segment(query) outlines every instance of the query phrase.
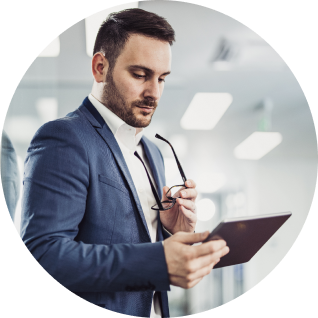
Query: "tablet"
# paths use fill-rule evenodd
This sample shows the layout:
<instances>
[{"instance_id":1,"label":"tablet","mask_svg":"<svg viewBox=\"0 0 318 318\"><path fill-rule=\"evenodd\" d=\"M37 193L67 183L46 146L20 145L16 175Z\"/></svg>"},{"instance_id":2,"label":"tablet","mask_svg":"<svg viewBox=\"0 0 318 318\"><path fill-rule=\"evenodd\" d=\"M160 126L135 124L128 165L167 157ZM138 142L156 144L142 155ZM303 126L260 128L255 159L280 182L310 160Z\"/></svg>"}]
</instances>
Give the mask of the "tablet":
<instances>
[{"instance_id":1,"label":"tablet","mask_svg":"<svg viewBox=\"0 0 318 318\"><path fill-rule=\"evenodd\" d=\"M218 262L213 268L219 268L248 262L261 248L272 236L286 221L291 216L291 212L279 213L247 217L233 218L229 218L222 221L209 235L205 241L224 239L230 249L229 253L220 259L219 264Z\"/></svg>"}]
</instances>

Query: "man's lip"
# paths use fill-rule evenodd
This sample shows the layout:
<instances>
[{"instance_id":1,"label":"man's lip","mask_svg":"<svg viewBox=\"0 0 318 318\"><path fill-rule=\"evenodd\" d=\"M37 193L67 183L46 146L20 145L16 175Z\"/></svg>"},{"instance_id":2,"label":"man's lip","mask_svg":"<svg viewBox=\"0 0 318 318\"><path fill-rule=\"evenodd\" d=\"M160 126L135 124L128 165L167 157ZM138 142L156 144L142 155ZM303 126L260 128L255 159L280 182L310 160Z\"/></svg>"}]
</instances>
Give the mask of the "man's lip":
<instances>
[{"instance_id":1,"label":"man's lip","mask_svg":"<svg viewBox=\"0 0 318 318\"><path fill-rule=\"evenodd\" d=\"M141 109L145 112L149 112L147 113L153 112L151 111L155 108L154 107L140 106L136 106Z\"/></svg>"},{"instance_id":2,"label":"man's lip","mask_svg":"<svg viewBox=\"0 0 318 318\"><path fill-rule=\"evenodd\" d=\"M143 106L136 106L139 108L152 109L155 107Z\"/></svg>"}]
</instances>

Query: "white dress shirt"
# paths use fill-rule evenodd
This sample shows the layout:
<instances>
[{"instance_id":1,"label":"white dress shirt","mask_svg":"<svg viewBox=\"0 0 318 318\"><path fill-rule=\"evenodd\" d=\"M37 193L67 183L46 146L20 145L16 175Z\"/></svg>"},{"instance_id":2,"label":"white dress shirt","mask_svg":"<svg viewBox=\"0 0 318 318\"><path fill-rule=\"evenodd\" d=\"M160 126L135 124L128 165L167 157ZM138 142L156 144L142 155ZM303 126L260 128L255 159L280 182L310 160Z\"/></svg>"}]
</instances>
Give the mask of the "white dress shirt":
<instances>
[{"instance_id":1,"label":"white dress shirt","mask_svg":"<svg viewBox=\"0 0 318 318\"><path fill-rule=\"evenodd\" d=\"M156 202L144 167L139 159L133 154L136 150L147 167L148 172L154 185L155 184L149 164L140 141L143 135L143 129L136 135L136 128L135 128L127 124L120 118L100 102L91 94L87 97L103 118L113 134L121 150L127 165L134 184L138 194L149 232L151 238L151 242L157 242L157 211L152 210L151 207L156 204ZM150 318L157 318L162 317L159 300L156 294L153 299Z\"/></svg>"}]
</instances>

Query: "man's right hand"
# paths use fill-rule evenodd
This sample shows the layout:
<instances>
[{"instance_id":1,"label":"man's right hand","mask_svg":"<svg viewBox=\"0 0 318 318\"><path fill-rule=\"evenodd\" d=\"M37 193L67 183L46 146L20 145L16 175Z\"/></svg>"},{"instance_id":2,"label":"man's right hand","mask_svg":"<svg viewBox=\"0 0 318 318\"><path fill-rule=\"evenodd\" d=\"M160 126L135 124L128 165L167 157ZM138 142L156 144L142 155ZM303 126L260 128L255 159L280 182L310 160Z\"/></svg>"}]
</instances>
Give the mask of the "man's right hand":
<instances>
[{"instance_id":1,"label":"man's right hand","mask_svg":"<svg viewBox=\"0 0 318 318\"><path fill-rule=\"evenodd\" d=\"M214 266L219 262L220 258L228 253L229 249L224 240L215 240L206 242L199 245L191 246L190 244L198 243L203 241L208 237L209 231L202 233L193 233L179 232L164 241L164 251L169 274L170 284L181 287L186 289L191 288L197 284L204 276L209 274Z\"/></svg>"}]
</instances>

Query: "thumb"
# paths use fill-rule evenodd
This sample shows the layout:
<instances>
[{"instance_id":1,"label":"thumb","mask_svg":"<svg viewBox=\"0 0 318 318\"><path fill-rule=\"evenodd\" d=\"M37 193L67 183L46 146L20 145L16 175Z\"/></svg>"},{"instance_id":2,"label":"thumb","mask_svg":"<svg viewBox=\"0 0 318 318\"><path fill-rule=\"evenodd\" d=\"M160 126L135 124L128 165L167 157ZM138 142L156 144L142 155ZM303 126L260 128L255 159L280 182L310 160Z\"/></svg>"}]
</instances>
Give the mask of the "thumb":
<instances>
[{"instance_id":1,"label":"thumb","mask_svg":"<svg viewBox=\"0 0 318 318\"><path fill-rule=\"evenodd\" d=\"M163 201L167 200L166 193L168 192L169 188L168 186L164 186L163 188L162 201Z\"/></svg>"},{"instance_id":2,"label":"thumb","mask_svg":"<svg viewBox=\"0 0 318 318\"><path fill-rule=\"evenodd\" d=\"M206 232L198 233L192 233L180 232L175 235L175 239L180 242L182 243L189 244L197 243L201 242L207 238L209 234L209 231L204 231Z\"/></svg>"}]
</instances>

